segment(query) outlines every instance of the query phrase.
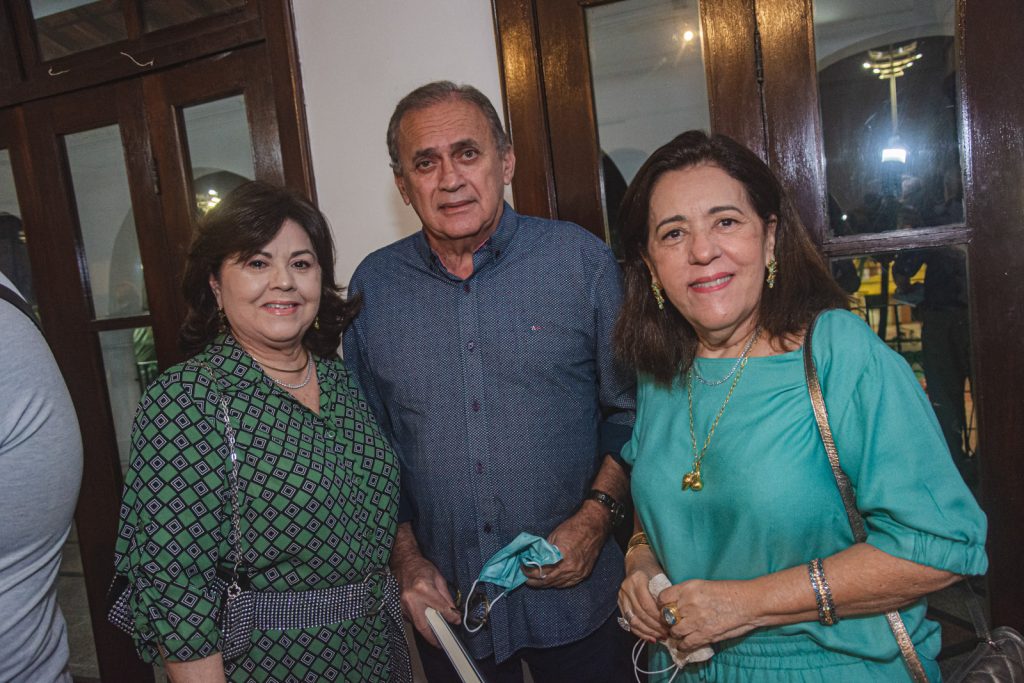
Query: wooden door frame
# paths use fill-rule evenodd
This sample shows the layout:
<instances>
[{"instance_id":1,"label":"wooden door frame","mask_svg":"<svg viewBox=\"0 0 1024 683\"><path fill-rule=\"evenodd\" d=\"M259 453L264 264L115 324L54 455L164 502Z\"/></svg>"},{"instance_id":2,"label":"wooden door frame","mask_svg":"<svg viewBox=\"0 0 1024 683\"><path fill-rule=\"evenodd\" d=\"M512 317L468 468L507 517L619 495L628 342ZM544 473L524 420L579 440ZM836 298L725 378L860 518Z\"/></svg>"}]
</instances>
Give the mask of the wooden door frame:
<instances>
[{"instance_id":1,"label":"wooden door frame","mask_svg":"<svg viewBox=\"0 0 1024 683\"><path fill-rule=\"evenodd\" d=\"M76 516L84 577L101 679L109 681L152 681L152 670L137 659L131 640L106 620L104 606L113 574L113 558L123 477L116 457L117 447L110 439L113 417L108 399L98 324L93 322L91 299L79 265L83 262L73 189L59 135L68 132L67 121L83 104L81 96L72 95L39 102L18 109L33 125L24 127L25 153L31 152L31 168L21 167L22 177L30 179L36 193L51 187L47 197L33 196L28 200L34 211L33 224L26 224L27 241L34 277L47 279L45 287L38 288L37 295L46 336L66 382L76 408L83 441L83 473L81 490L96 501L111 501L106 505L88 504L86 496L80 493ZM131 97L131 84L102 87L90 108L80 113L73 130L83 130L115 123L121 125L118 102ZM140 324L148 324L149 316L140 316Z\"/></svg>"},{"instance_id":2,"label":"wooden door frame","mask_svg":"<svg viewBox=\"0 0 1024 683\"><path fill-rule=\"evenodd\" d=\"M38 302L46 335L64 375L78 414L85 451L82 490L76 512L87 592L101 678L105 681L152 681L152 669L138 660L131 640L106 621L105 609L113 568L113 553L123 479L112 438L113 418L107 393L98 331L141 325L153 325L160 370L181 359L175 340L186 310L180 294L180 271L192 223L191 169L186 155L172 149L178 138L166 143L165 137L176 131L175 105L225 96L224 87L244 94L254 148L254 166L257 178L288 185L313 198L313 179L290 6L288 1L259 0L263 18L281 29L267 33L266 40L222 54L123 80L0 109L4 146L10 150ZM117 122L126 151L126 167L150 304L150 314L111 321L92 319L91 301L82 277L76 210L61 146L54 125L77 114L99 125ZM158 110L166 112L160 122L146 115ZM175 212L166 209L168 200L182 203ZM69 197L67 203L53 197Z\"/></svg>"},{"instance_id":3,"label":"wooden door frame","mask_svg":"<svg viewBox=\"0 0 1024 683\"><path fill-rule=\"evenodd\" d=\"M605 235L600 167L594 140L598 140L584 13L588 7L607 4L608 0L492 0L506 117L516 153L517 167L512 186L517 210L527 214L573 221L604 239ZM700 5L712 130L732 136L763 154L764 148L761 124L740 113L762 111L755 73L754 23L754 0L718 0ZM707 47L710 40L721 40L729 49L712 53ZM568 90L547 84L572 84ZM552 133L558 136L558 145L551 144ZM744 93L737 101L735 92ZM568 34L573 40L560 39Z\"/></svg>"},{"instance_id":4,"label":"wooden door frame","mask_svg":"<svg viewBox=\"0 0 1024 683\"><path fill-rule=\"evenodd\" d=\"M1024 22L1024 7L1019 0L992 0L982 3L958 0L958 40L961 47L960 76L964 85L961 136L965 160L964 200L967 224L973 227L969 248L972 319L972 356L978 412L980 461L984 504L989 520L989 583L993 623L1024 630L1024 585L1021 581L1021 529L1024 525L1024 454L1024 413L1020 389L1024 384L1024 317L1021 313L1021 285L1024 279L1024 206L1024 138L1024 90L1017 67L1024 66L1024 44L1018 33Z\"/></svg>"}]
</instances>

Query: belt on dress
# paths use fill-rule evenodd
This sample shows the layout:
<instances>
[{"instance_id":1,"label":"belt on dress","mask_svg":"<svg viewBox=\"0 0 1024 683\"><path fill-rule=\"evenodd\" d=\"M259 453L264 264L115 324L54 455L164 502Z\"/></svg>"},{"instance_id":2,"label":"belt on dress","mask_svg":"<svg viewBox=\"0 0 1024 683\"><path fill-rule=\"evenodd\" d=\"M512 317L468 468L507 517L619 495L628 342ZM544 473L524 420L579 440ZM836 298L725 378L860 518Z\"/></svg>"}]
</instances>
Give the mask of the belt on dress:
<instances>
[{"instance_id":1,"label":"belt on dress","mask_svg":"<svg viewBox=\"0 0 1024 683\"><path fill-rule=\"evenodd\" d=\"M338 622L383 614L387 623L390 648L390 682L405 683L412 681L411 669L402 619L397 581L386 567L370 571L363 581L329 588L300 591L266 591L244 590L233 596L225 595L220 617L222 655L229 659L247 652L253 630L273 630L306 629L330 625Z\"/></svg>"}]
</instances>

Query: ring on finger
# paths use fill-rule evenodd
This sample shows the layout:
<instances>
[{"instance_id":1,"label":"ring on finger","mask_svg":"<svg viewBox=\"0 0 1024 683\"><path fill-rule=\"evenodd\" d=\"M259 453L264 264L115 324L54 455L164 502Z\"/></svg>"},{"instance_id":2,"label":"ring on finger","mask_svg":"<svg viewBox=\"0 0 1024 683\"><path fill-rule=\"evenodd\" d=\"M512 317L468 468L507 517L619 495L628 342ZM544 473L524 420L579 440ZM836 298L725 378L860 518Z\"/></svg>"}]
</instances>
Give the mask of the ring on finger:
<instances>
[{"instance_id":1,"label":"ring on finger","mask_svg":"<svg viewBox=\"0 0 1024 683\"><path fill-rule=\"evenodd\" d=\"M681 621L682 617L676 605L674 604L664 605L661 612L662 619L669 627L674 626Z\"/></svg>"},{"instance_id":2,"label":"ring on finger","mask_svg":"<svg viewBox=\"0 0 1024 683\"><path fill-rule=\"evenodd\" d=\"M627 619L620 616L621 617L617 617L617 623L620 628L627 632L631 632L631 625Z\"/></svg>"}]
</instances>

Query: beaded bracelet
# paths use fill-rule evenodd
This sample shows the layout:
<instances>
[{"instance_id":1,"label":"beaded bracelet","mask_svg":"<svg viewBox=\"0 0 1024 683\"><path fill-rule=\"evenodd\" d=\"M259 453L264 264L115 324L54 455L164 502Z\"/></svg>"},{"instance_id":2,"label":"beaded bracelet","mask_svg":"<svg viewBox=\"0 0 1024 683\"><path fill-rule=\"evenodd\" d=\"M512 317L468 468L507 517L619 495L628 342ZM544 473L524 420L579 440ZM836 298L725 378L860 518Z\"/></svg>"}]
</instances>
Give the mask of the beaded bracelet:
<instances>
[{"instance_id":1,"label":"beaded bracelet","mask_svg":"<svg viewBox=\"0 0 1024 683\"><path fill-rule=\"evenodd\" d=\"M823 561L819 558L814 558L808 564L808 572L811 584L814 591L820 623L827 626L835 625L839 621L831 591L823 571Z\"/></svg>"},{"instance_id":2,"label":"beaded bracelet","mask_svg":"<svg viewBox=\"0 0 1024 683\"><path fill-rule=\"evenodd\" d=\"M625 557L628 557L630 553L640 546L642 545L649 546L649 541L645 532L641 531L633 534L629 540L627 546Z\"/></svg>"}]
</instances>

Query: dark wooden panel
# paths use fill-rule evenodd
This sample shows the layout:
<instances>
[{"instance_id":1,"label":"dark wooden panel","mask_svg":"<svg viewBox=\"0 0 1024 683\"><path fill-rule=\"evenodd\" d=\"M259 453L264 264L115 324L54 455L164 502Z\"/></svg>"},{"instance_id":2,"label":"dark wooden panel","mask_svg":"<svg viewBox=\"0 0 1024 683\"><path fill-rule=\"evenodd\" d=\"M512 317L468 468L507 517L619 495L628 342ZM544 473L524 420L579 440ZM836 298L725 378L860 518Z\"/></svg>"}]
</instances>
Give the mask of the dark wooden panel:
<instances>
[{"instance_id":1,"label":"dark wooden panel","mask_svg":"<svg viewBox=\"0 0 1024 683\"><path fill-rule=\"evenodd\" d=\"M1024 23L1024 4L1017 0L991 0L983 3L960 0L958 29L963 110L962 140L966 149L964 199L967 222L975 228L970 248L970 276L974 325L972 335L975 388L980 440L979 451L984 506L989 516L990 595L993 623L1024 629L1024 584L1021 580L1021 530L1024 526L1024 405L1020 392L1024 382L1024 248L1024 139L1024 84L1019 76L1024 65L1024 43L1018 34Z\"/></svg>"},{"instance_id":2,"label":"dark wooden panel","mask_svg":"<svg viewBox=\"0 0 1024 683\"><path fill-rule=\"evenodd\" d=\"M712 132L728 135L757 153L763 159L767 159L763 126L763 107L758 80L755 34L756 30L754 0L706 0L700 3L705 68L707 73L708 91Z\"/></svg>"},{"instance_id":3,"label":"dark wooden panel","mask_svg":"<svg viewBox=\"0 0 1024 683\"><path fill-rule=\"evenodd\" d=\"M140 110L143 94L141 82L137 78L117 85L117 115L120 124L124 155L139 248L150 309L149 324L153 328L158 367L165 368L181 359L176 344L177 333L181 323L180 300L173 260L166 257L171 251L157 190L158 179L154 177L153 170L156 164L150 142L151 138L147 122ZM89 100L96 99L93 93L83 93L79 96Z\"/></svg>"},{"instance_id":4,"label":"dark wooden panel","mask_svg":"<svg viewBox=\"0 0 1024 683\"><path fill-rule=\"evenodd\" d=\"M883 233L868 233L832 238L822 246L822 251L829 257L855 256L883 251L894 251L906 249L915 249L967 243L971 237L971 231L965 225L906 229Z\"/></svg>"},{"instance_id":5,"label":"dark wooden panel","mask_svg":"<svg viewBox=\"0 0 1024 683\"><path fill-rule=\"evenodd\" d=\"M294 22L290 1L264 0L261 6L261 12L265 25L278 28L266 31L266 54L272 79L278 137L273 142L277 145L285 183L299 190L315 201L316 192L305 111L298 53L295 37ZM252 80L257 83L264 81L267 70L263 69ZM263 130L257 123L255 130Z\"/></svg>"},{"instance_id":6,"label":"dark wooden panel","mask_svg":"<svg viewBox=\"0 0 1024 683\"><path fill-rule=\"evenodd\" d=\"M605 232L598 138L584 11L576 0L547 0L536 5L542 72L545 88L548 119L553 140L552 161L557 199L558 218L575 222L603 239Z\"/></svg>"},{"instance_id":7,"label":"dark wooden panel","mask_svg":"<svg viewBox=\"0 0 1024 683\"><path fill-rule=\"evenodd\" d=\"M246 82L244 91L247 115L251 138L256 178L280 185L286 183L282 158L283 154L274 94L275 86L273 78L267 78L268 73L274 74L264 44L250 49L254 53L246 61L247 73L245 77ZM283 83L286 90L289 86L289 79Z\"/></svg>"},{"instance_id":8,"label":"dark wooden panel","mask_svg":"<svg viewBox=\"0 0 1024 683\"><path fill-rule=\"evenodd\" d=\"M553 170L538 45L535 30L535 18L532 0L493 0L498 51L503 87L506 118L516 154L516 171L512 185L516 209L525 214L553 218L557 217L557 200L555 195Z\"/></svg>"},{"instance_id":9,"label":"dark wooden panel","mask_svg":"<svg viewBox=\"0 0 1024 683\"><path fill-rule=\"evenodd\" d=\"M34 34L31 17L20 2L10 3L13 22L18 33L21 56L25 71L25 81L0 90L0 106L29 101L138 75L258 41L264 38L263 25L253 2L245 10L213 17L205 20L144 35L137 40L124 41L42 63L34 48Z\"/></svg>"},{"instance_id":10,"label":"dark wooden panel","mask_svg":"<svg viewBox=\"0 0 1024 683\"><path fill-rule=\"evenodd\" d=\"M16 46L14 27L5 3L0 3L0 92L8 90L21 81L23 77L21 66Z\"/></svg>"},{"instance_id":11,"label":"dark wooden panel","mask_svg":"<svg viewBox=\"0 0 1024 683\"><path fill-rule=\"evenodd\" d=\"M813 41L812 0L760 0L756 3L758 24L763 50L763 94L765 111L767 155L768 161L790 192L801 218L820 244L826 239L828 228L823 144L819 110L816 63Z\"/></svg>"}]
</instances>

